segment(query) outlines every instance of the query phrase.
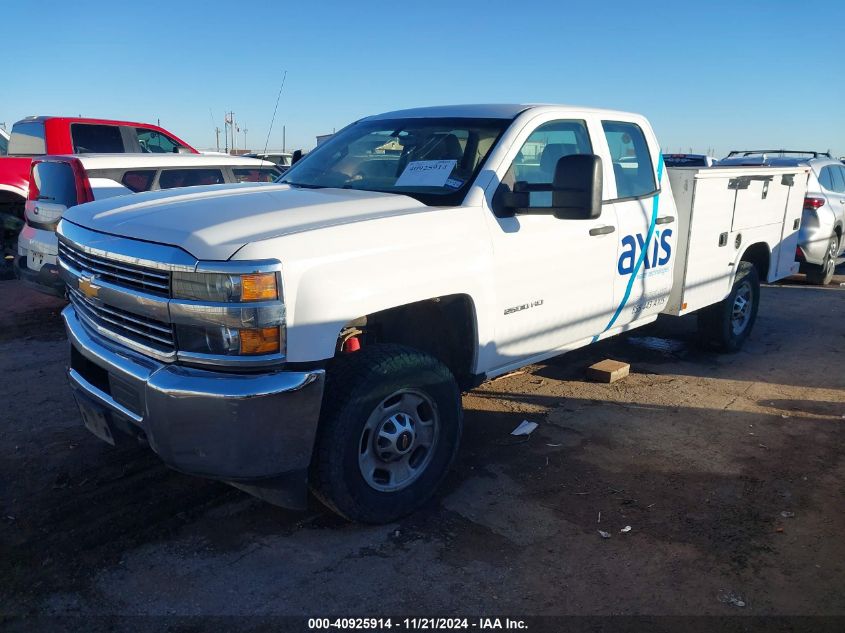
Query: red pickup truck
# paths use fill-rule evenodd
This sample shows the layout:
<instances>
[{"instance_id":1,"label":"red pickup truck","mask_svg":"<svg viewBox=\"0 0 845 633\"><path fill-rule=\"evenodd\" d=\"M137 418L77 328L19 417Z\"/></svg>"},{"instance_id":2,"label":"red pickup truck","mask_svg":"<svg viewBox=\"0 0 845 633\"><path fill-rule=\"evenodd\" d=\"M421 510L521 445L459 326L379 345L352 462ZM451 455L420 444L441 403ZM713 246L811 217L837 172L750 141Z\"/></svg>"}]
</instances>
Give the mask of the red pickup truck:
<instances>
[{"instance_id":1,"label":"red pickup truck","mask_svg":"<svg viewBox=\"0 0 845 633\"><path fill-rule=\"evenodd\" d=\"M123 121L83 118L39 116L26 118L14 124L8 146L8 156L0 156L0 211L22 219L29 186L31 158L47 154L132 153L199 153L195 149L171 133L155 125Z\"/></svg>"}]
</instances>

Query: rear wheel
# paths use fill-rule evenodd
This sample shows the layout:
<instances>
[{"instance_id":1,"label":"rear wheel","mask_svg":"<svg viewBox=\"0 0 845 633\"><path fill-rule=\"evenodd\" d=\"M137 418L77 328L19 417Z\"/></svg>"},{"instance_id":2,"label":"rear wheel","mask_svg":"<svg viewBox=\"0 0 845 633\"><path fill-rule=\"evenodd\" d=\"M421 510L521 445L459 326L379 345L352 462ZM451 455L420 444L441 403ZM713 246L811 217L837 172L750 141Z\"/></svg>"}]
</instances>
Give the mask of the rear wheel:
<instances>
[{"instance_id":1,"label":"rear wheel","mask_svg":"<svg viewBox=\"0 0 845 633\"><path fill-rule=\"evenodd\" d=\"M390 522L416 509L431 496L445 475L456 454L462 429L462 411L458 386L450 371L434 357L411 348L395 345L373 345L335 358L327 373L326 393L311 473L312 490L319 499L334 511L351 520L372 523Z\"/></svg>"},{"instance_id":2,"label":"rear wheel","mask_svg":"<svg viewBox=\"0 0 845 633\"><path fill-rule=\"evenodd\" d=\"M759 304L760 288L759 278L756 267L749 262L741 261L739 265L733 286L728 296L721 302L702 310L698 316L698 325L701 338L705 344L728 352L738 351L750 334L756 319Z\"/></svg>"},{"instance_id":3,"label":"rear wheel","mask_svg":"<svg viewBox=\"0 0 845 633\"><path fill-rule=\"evenodd\" d=\"M808 267L806 277L808 282L817 285L827 285L832 279L835 271L836 263L839 251L839 237L835 234L831 236L822 266L813 265Z\"/></svg>"}]
</instances>

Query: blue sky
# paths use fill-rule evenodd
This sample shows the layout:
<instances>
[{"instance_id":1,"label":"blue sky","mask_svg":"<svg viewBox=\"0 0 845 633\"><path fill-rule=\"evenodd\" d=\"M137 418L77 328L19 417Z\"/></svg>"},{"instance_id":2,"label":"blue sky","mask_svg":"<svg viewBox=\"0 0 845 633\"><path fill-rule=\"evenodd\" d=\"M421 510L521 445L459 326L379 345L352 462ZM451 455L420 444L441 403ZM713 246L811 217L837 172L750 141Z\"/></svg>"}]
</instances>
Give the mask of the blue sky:
<instances>
[{"instance_id":1,"label":"blue sky","mask_svg":"<svg viewBox=\"0 0 845 633\"><path fill-rule=\"evenodd\" d=\"M399 108L448 103L497 102L546 102L579 104L641 112L651 120L666 151L715 149L718 156L733 148L791 147L845 152L845 2L740 1L674 2L597 1L573 2L423 0L419 2L190 2L48 2L36 19L27 3L10 3L3 8L5 61L0 90L0 121L8 125L29 114L82 115L160 123L199 148L214 147L214 125L221 127L225 110L234 110L249 146L263 148L284 69L288 72L269 146L281 147L282 124L286 126L288 148L313 147L315 135L330 132L361 116Z\"/></svg>"}]
</instances>

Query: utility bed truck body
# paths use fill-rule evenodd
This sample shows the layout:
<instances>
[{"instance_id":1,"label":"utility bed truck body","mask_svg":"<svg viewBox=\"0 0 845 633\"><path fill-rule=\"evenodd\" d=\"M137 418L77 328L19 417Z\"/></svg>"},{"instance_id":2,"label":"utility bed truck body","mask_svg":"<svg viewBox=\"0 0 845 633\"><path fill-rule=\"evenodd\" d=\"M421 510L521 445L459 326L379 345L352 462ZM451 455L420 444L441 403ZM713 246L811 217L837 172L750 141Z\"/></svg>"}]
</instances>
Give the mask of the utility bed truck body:
<instances>
[{"instance_id":1,"label":"utility bed truck body","mask_svg":"<svg viewBox=\"0 0 845 633\"><path fill-rule=\"evenodd\" d=\"M666 169L649 121L636 114L567 106L479 105L426 108L388 113L353 122L289 169L277 185L200 187L180 192L148 192L69 208L59 226L59 266L72 303L63 313L71 343L70 380L88 428L108 442L129 434L143 440L169 465L184 472L223 480L280 505L302 506L307 487L338 513L360 521L387 522L414 509L434 492L456 454L462 426L460 391L511 370L654 321L660 313L682 314L698 309L705 341L729 350L740 348L756 317L760 278L771 281L791 272L797 218L807 179L806 169Z\"/></svg>"}]
</instances>

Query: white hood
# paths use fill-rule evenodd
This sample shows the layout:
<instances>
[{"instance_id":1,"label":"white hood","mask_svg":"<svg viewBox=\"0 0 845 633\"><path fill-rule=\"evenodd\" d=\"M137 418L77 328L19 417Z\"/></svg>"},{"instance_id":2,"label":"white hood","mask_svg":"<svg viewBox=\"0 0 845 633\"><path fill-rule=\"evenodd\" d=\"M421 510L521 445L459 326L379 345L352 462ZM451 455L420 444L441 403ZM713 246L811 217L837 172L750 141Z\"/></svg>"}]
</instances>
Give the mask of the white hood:
<instances>
[{"instance_id":1,"label":"white hood","mask_svg":"<svg viewBox=\"0 0 845 633\"><path fill-rule=\"evenodd\" d=\"M63 215L66 220L93 230L110 234L180 247L200 260L226 260L245 244L273 237L358 221L425 211L428 207L412 198L402 195L338 189L302 189L273 184L242 184L205 186L144 193L105 199L73 207Z\"/></svg>"}]
</instances>

